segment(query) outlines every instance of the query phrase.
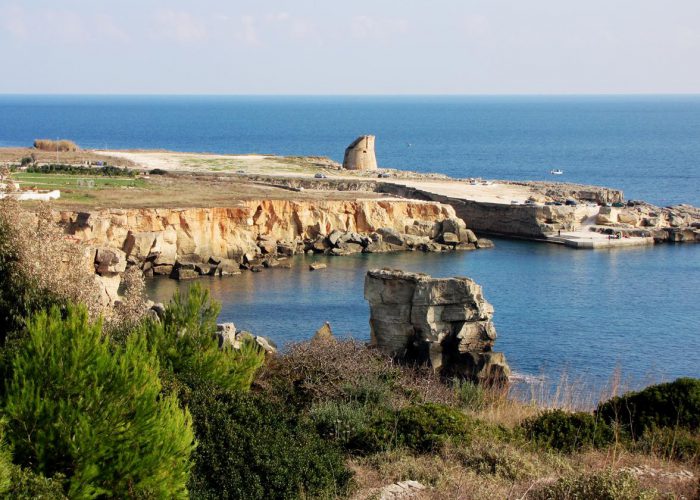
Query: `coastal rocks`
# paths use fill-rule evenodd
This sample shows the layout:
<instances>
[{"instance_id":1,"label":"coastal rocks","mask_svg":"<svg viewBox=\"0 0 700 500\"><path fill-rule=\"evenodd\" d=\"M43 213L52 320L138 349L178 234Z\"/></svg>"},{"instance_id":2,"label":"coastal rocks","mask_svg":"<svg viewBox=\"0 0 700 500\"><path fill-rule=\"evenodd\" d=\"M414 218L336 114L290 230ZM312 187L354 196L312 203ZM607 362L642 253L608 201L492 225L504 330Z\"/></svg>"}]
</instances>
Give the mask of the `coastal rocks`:
<instances>
[{"instance_id":1,"label":"coastal rocks","mask_svg":"<svg viewBox=\"0 0 700 500\"><path fill-rule=\"evenodd\" d=\"M318 241L314 251L324 252L334 246L326 244L325 238L334 231L358 234L366 236L380 228L390 228L400 232L416 222L429 224L454 216L454 212L450 207L431 202L404 200L306 201L260 200L239 202L236 206L223 208L157 209L107 209L90 212L56 212L56 220L64 226L66 233L91 245L119 249L124 252L130 265L137 265L146 271L151 268L153 274L169 274L177 261L188 255L197 255L202 261L228 259L243 264L243 255L254 257L279 254L289 256L306 251L307 241ZM354 239L342 243L366 245L370 241ZM358 248L349 246L348 252Z\"/></svg>"},{"instance_id":2,"label":"coastal rocks","mask_svg":"<svg viewBox=\"0 0 700 500\"><path fill-rule=\"evenodd\" d=\"M403 200L374 200L295 202L283 200L243 201L233 207L224 208L97 210L93 212L56 212L56 219L72 237L102 249L95 264L98 272L122 272L126 266L137 266L148 276L169 276L176 279L193 279L199 276L221 276L237 274L244 270L257 272L265 268L289 267L280 261L284 258L305 253L339 256L355 254L413 250L431 252L478 248L476 237L456 215L451 207L434 202Z\"/></svg>"},{"instance_id":3,"label":"coastal rocks","mask_svg":"<svg viewBox=\"0 0 700 500\"><path fill-rule=\"evenodd\" d=\"M492 322L493 308L483 297L481 287L468 278L456 278L436 279L424 274L385 270L369 270L365 279L364 295L370 306L371 342L384 352L396 358L427 362L437 371L446 376L457 376L476 381L499 384L506 383L510 371L503 355L492 351L497 334Z\"/></svg>"},{"instance_id":4,"label":"coastal rocks","mask_svg":"<svg viewBox=\"0 0 700 500\"><path fill-rule=\"evenodd\" d=\"M422 483L412 480L407 480L391 484L382 488L379 494L379 500L395 500L413 498L417 497L427 488Z\"/></svg>"},{"instance_id":5,"label":"coastal rocks","mask_svg":"<svg viewBox=\"0 0 700 500\"><path fill-rule=\"evenodd\" d=\"M698 228L700 224L700 209L687 205L679 205L668 207L659 207L640 201L630 201L626 204L613 207L601 207L596 219L598 225L613 229L624 236L636 236L641 234L653 237L655 242L700 242L700 234Z\"/></svg>"},{"instance_id":6,"label":"coastal rocks","mask_svg":"<svg viewBox=\"0 0 700 500\"><path fill-rule=\"evenodd\" d=\"M127 261L125 253L119 249L99 247L101 248L86 250L89 254L94 256L92 260L95 273L95 278L99 292L99 302L104 306L110 306L120 299L118 292L121 281L121 275L126 269Z\"/></svg>"},{"instance_id":7,"label":"coastal rocks","mask_svg":"<svg viewBox=\"0 0 700 500\"><path fill-rule=\"evenodd\" d=\"M343 168L347 170L377 170L377 164L375 150L375 136L371 135L364 135L359 137L346 148L343 163Z\"/></svg>"},{"instance_id":8,"label":"coastal rocks","mask_svg":"<svg viewBox=\"0 0 700 500\"><path fill-rule=\"evenodd\" d=\"M255 335L249 332L237 330L233 323L223 323L217 325L216 337L218 340L219 349L229 348L240 349L243 343L247 341L254 343L268 355L277 353L277 348L273 342L264 337Z\"/></svg>"}]
</instances>

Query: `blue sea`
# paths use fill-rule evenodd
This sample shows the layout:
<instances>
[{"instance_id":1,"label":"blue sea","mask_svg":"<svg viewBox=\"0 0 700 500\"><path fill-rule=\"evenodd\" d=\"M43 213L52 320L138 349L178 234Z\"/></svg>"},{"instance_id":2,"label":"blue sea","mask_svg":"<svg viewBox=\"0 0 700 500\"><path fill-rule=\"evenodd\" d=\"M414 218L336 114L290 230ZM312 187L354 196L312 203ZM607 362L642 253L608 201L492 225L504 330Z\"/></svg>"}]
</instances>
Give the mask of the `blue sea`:
<instances>
[{"instance_id":1,"label":"blue sea","mask_svg":"<svg viewBox=\"0 0 700 500\"><path fill-rule=\"evenodd\" d=\"M560 168L566 173L558 180L623 188L628 199L643 199L661 205L688 203L700 206L700 96L360 97L0 96L0 146L30 145L36 137L72 139L84 148L157 148L184 151L328 156L340 162L346 146L359 134L376 134L378 163L382 166L468 177L550 181L549 169ZM357 256L329 259L327 270L310 274L306 257L295 259L293 268L203 281L223 305L221 318L282 343L307 338L325 321L330 321L336 333L368 339L368 308L362 297L363 276L368 268L386 266L430 273L436 276L467 275L479 282L496 310L497 350L504 352L517 373L556 379L565 372L571 380L584 379L602 384L618 370L633 386L683 376L700 376L700 245L663 245L650 248L597 251L578 251L544 244L497 240L495 249L445 255L403 254ZM148 291L155 299L166 300L177 287L189 286L166 280L151 280Z\"/></svg>"}]
</instances>

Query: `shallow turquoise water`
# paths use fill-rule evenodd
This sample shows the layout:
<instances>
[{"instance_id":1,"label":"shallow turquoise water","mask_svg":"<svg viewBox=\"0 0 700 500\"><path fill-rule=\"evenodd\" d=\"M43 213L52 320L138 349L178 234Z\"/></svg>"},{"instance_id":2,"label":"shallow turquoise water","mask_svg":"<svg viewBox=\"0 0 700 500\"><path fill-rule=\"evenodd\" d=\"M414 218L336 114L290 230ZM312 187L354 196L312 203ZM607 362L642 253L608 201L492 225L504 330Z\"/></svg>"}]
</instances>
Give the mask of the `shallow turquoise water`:
<instances>
[{"instance_id":1,"label":"shallow turquoise water","mask_svg":"<svg viewBox=\"0 0 700 500\"><path fill-rule=\"evenodd\" d=\"M605 383L618 368L632 385L682 376L700 376L700 311L700 290L696 279L700 276L700 245L662 245L651 248L622 249L601 251L578 251L554 245L497 240L495 249L447 254L405 253L340 257L295 257L293 270L275 269L223 278L207 278L201 281L223 305L221 321L234 321L238 327L268 336L281 343L309 338L324 321L330 321L335 333L368 339L368 307L363 298L363 277L368 268L389 267L424 272L437 276L469 276L482 285L487 299L495 305L495 323L498 331L497 350L504 352L515 371L525 375L543 375L555 380L565 371L570 378ZM154 299L165 300L178 288L186 288L191 284L165 279L149 280L149 292ZM308 263L313 260L327 261L328 269L308 272Z\"/></svg>"}]
</instances>

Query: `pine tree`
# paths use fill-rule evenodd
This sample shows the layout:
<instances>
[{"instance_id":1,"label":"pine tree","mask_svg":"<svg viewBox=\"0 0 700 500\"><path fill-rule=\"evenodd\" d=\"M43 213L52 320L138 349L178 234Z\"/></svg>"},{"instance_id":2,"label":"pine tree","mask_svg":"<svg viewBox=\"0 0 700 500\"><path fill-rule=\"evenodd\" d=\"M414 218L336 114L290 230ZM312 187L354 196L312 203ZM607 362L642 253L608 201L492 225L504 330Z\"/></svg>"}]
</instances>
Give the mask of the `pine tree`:
<instances>
[{"instance_id":1,"label":"pine tree","mask_svg":"<svg viewBox=\"0 0 700 500\"><path fill-rule=\"evenodd\" d=\"M47 477L64 474L68 496L73 498L153 496L167 498L183 498L187 496L186 486L194 440L189 413L180 409L175 396L162 397L158 362L155 353L147 349L145 338L138 334L131 335L124 346L112 346L102 334L100 322L91 324L85 307L70 306L63 312L57 308L36 314L28 320L28 339L13 360L12 378L8 383L4 406L7 423L6 436L14 451L15 462Z\"/></svg>"},{"instance_id":2,"label":"pine tree","mask_svg":"<svg viewBox=\"0 0 700 500\"><path fill-rule=\"evenodd\" d=\"M216 333L216 322L220 308L218 304L210 300L208 291L194 284L184 296L177 292L166 309L163 321L147 321L142 329L152 350L158 353L161 365L168 373L162 377L170 376L181 388L207 390L212 389L239 392L244 392L249 389L256 372L264 361L264 352L253 342L243 342L239 349L229 347L220 348Z\"/></svg>"}]
</instances>

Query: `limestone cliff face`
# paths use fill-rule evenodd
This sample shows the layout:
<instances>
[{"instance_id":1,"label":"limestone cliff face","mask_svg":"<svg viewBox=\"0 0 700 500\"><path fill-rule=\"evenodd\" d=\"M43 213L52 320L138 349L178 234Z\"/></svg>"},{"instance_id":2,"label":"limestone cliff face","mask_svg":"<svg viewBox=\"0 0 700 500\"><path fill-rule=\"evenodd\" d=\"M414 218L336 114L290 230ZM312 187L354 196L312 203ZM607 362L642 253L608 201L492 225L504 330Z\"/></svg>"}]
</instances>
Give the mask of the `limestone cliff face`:
<instances>
[{"instance_id":1,"label":"limestone cliff face","mask_svg":"<svg viewBox=\"0 0 700 500\"><path fill-rule=\"evenodd\" d=\"M496 338L496 331L492 322L493 308L484 298L481 287L468 278L454 278L436 279L424 274L385 270L369 270L366 276L364 294L370 306L370 322L372 343L391 356L429 363L435 370L447 376L455 375L476 381L501 384L506 382L510 371L502 353L493 352L492 348Z\"/></svg>"},{"instance_id":2,"label":"limestone cliff face","mask_svg":"<svg viewBox=\"0 0 700 500\"><path fill-rule=\"evenodd\" d=\"M289 242L311 240L321 235L327 235L336 230L345 232L370 233L382 228L390 228L402 233L416 222L436 222L455 216L453 208L438 203L417 201L368 200L346 201L312 201L262 200L258 201L243 201L232 207L171 209L105 209L88 212L59 212L56 218L65 225L67 233L91 245L122 249L133 260L144 260L148 255L157 254L174 258L195 255L205 259L210 257L234 259L249 252L258 253L260 239Z\"/></svg>"}]
</instances>

